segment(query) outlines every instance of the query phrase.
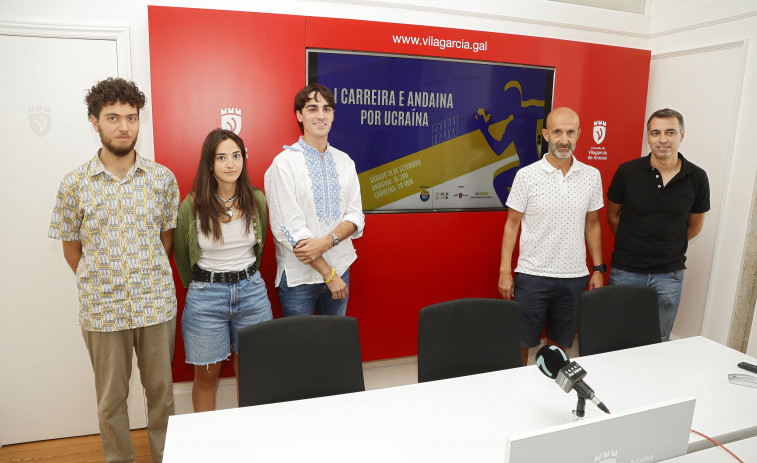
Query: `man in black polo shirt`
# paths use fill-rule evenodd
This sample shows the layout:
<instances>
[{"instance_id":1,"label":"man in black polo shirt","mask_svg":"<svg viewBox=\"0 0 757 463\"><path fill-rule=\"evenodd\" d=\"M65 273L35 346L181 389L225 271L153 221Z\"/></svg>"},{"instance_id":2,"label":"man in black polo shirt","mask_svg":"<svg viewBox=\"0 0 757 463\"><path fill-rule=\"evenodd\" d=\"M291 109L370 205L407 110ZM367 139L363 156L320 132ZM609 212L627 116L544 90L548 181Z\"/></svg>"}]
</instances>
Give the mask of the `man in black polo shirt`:
<instances>
[{"instance_id":1,"label":"man in black polo shirt","mask_svg":"<svg viewBox=\"0 0 757 463\"><path fill-rule=\"evenodd\" d=\"M677 111L665 108L654 112L647 122L647 138L652 153L644 157L623 163L616 172L607 193L607 218L616 239L612 259L612 266L608 284L622 284L654 287L658 292L660 328L662 341L668 341L680 301L688 242L702 230L705 213L710 209L709 184L705 171L687 160L677 151L685 133L683 116Z\"/></svg>"}]
</instances>

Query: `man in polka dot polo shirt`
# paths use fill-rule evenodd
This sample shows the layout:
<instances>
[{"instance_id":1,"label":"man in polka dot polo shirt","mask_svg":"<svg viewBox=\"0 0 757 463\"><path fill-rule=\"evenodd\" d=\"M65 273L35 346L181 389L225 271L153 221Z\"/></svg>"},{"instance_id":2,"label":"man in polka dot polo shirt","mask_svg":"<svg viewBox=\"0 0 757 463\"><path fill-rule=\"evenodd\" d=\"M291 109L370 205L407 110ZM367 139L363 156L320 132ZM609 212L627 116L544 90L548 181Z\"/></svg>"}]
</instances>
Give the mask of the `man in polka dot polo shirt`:
<instances>
[{"instance_id":1,"label":"man in polka dot polo shirt","mask_svg":"<svg viewBox=\"0 0 757 463\"><path fill-rule=\"evenodd\" d=\"M685 133L683 116L677 111L667 108L653 112L647 123L648 143L651 151L649 155L621 164L615 174L608 190L607 219L616 237L609 283L655 287L658 292L659 320L662 341L667 341L673 326L681 296L688 242L702 230L705 214L710 208L710 196L708 179L704 170L685 159L678 151Z\"/></svg>"},{"instance_id":2,"label":"man in polka dot polo shirt","mask_svg":"<svg viewBox=\"0 0 757 463\"><path fill-rule=\"evenodd\" d=\"M504 230L498 288L503 298L518 301L520 308L520 329L523 364L527 363L528 349L539 345L542 331L546 327L547 342L565 348L571 347L576 330L579 296L586 288L593 289L603 286L606 267L602 260L601 233L598 210L604 206L600 173L597 169L582 163L572 156L580 133L578 116L570 107L555 108L547 117L546 128L542 130L543 138L549 143L549 151L540 161L520 169L515 178L506 206L510 209ZM522 225L518 263L513 277L511 261L518 232ZM588 247L594 266L591 276L586 265L586 247Z\"/></svg>"}]
</instances>

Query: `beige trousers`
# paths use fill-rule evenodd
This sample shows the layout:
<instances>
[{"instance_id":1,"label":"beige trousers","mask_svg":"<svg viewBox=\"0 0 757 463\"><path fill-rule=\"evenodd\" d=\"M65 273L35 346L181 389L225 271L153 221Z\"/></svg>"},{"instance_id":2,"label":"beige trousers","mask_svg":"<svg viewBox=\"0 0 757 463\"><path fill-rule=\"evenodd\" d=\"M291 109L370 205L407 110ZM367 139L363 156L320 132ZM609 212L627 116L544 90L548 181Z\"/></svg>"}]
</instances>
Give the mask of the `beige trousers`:
<instances>
[{"instance_id":1,"label":"beige trousers","mask_svg":"<svg viewBox=\"0 0 757 463\"><path fill-rule=\"evenodd\" d=\"M95 376L99 424L105 461L109 463L135 463L135 456L130 436L127 402L132 363L132 353L136 352L142 386L145 390L148 412L148 434L153 461L157 463L162 462L168 419L174 412L173 387L171 364L174 354L176 322L175 316L171 321L152 326L113 332L96 332L81 330L89 353Z\"/></svg>"}]
</instances>

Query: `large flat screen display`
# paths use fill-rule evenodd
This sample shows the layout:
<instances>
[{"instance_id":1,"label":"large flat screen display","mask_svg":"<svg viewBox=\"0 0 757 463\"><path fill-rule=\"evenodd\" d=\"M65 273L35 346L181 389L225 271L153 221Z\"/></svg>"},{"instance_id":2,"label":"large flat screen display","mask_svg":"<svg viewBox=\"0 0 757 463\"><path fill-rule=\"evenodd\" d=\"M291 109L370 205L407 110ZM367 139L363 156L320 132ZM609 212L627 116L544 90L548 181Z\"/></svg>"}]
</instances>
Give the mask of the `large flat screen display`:
<instances>
[{"instance_id":1,"label":"large flat screen display","mask_svg":"<svg viewBox=\"0 0 757 463\"><path fill-rule=\"evenodd\" d=\"M348 154L355 161L362 191L363 208L367 212L410 212L456 210L487 210L504 208L513 179L518 169L539 160L547 147L542 145L541 131L552 104L555 69L511 64L309 49L308 54L308 82L318 82L333 90L336 100L335 120L329 136L330 144Z\"/></svg>"}]
</instances>

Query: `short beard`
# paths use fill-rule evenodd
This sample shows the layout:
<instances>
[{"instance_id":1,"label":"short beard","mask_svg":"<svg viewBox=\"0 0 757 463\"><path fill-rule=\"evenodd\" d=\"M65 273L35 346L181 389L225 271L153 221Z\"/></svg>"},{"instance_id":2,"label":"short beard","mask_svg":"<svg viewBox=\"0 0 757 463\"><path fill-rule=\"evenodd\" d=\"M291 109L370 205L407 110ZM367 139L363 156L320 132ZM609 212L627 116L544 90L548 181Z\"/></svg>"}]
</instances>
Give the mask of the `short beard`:
<instances>
[{"instance_id":1,"label":"short beard","mask_svg":"<svg viewBox=\"0 0 757 463\"><path fill-rule=\"evenodd\" d=\"M135 137L131 145L125 148L118 148L114 146L108 142L103 138L102 134L100 134L101 143L107 150L113 154L118 157L122 157L126 156L132 152L137 142L137 138Z\"/></svg>"},{"instance_id":2,"label":"short beard","mask_svg":"<svg viewBox=\"0 0 757 463\"><path fill-rule=\"evenodd\" d=\"M561 159L569 159L573 154L575 147L571 147L569 150L568 154L565 156L561 155L558 149L558 145L550 145L549 147L550 151L556 158Z\"/></svg>"}]
</instances>

